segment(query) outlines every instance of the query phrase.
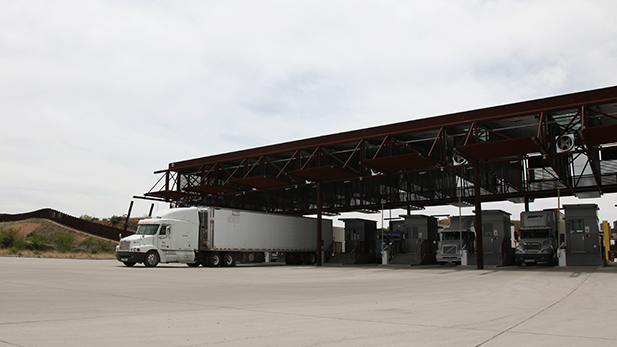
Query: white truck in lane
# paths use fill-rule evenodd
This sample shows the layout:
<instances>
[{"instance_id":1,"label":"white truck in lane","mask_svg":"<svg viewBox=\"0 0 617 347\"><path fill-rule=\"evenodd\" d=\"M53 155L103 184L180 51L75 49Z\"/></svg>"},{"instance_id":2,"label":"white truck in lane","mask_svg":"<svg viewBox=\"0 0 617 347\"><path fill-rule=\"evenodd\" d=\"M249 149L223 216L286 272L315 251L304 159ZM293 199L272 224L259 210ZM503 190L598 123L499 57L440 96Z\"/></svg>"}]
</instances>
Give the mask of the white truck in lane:
<instances>
[{"instance_id":1,"label":"white truck in lane","mask_svg":"<svg viewBox=\"0 0 617 347\"><path fill-rule=\"evenodd\" d=\"M317 219L215 207L187 207L160 211L150 218L139 221L136 234L121 239L116 249L116 259L129 267L141 262L148 267L154 267L161 263L185 263L191 266L235 266L236 262L263 262L274 252L284 256L286 264L314 264L317 260ZM328 250L332 243L332 221L323 219L322 224L322 251Z\"/></svg>"},{"instance_id":2,"label":"white truck in lane","mask_svg":"<svg viewBox=\"0 0 617 347\"><path fill-rule=\"evenodd\" d=\"M463 216L461 217L451 217L449 227L440 232L440 240L438 249L436 255L436 259L437 263L456 263L461 264L463 251L470 253L474 253L475 227L474 229L475 216Z\"/></svg>"}]
</instances>

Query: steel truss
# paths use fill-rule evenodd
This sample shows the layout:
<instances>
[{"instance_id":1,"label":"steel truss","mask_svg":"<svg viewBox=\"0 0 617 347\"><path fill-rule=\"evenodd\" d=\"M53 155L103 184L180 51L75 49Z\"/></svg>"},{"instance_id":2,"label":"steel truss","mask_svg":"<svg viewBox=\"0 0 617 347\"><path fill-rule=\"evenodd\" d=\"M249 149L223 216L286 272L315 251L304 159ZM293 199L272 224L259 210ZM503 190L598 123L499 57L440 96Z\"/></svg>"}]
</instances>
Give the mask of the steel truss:
<instances>
[{"instance_id":1,"label":"steel truss","mask_svg":"<svg viewBox=\"0 0 617 347\"><path fill-rule=\"evenodd\" d=\"M560 195L596 196L617 191L617 87L606 88L359 130L172 163L166 169L154 172L161 175L160 180L143 197L187 205L209 205L302 215L317 213L317 186L321 187L322 211L327 214L354 211L377 211L383 207L417 209L429 206L463 203L473 204L476 193L474 175L476 169L481 201L530 201L536 198Z\"/></svg>"}]
</instances>

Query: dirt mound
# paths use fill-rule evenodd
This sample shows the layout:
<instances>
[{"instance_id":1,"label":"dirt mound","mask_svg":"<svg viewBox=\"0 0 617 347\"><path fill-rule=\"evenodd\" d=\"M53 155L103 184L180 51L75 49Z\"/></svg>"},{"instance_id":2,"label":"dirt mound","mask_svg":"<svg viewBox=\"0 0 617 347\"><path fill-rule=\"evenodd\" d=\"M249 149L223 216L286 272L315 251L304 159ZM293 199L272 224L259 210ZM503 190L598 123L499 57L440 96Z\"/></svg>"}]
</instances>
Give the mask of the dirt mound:
<instances>
[{"instance_id":1,"label":"dirt mound","mask_svg":"<svg viewBox=\"0 0 617 347\"><path fill-rule=\"evenodd\" d=\"M18 234L24 237L36 230L41 224L40 223L24 222L20 222L10 226L13 228L18 230Z\"/></svg>"},{"instance_id":2,"label":"dirt mound","mask_svg":"<svg viewBox=\"0 0 617 347\"><path fill-rule=\"evenodd\" d=\"M16 222L4 222L0 223L0 229L9 228L13 228L18 230L19 235L26 237L33 232L46 236L49 240L53 240L59 234L63 232L69 232L75 236L75 243L77 244L86 238L90 236L104 241L108 241L117 244L117 241L112 241L74 229L46 219L32 218Z\"/></svg>"}]
</instances>

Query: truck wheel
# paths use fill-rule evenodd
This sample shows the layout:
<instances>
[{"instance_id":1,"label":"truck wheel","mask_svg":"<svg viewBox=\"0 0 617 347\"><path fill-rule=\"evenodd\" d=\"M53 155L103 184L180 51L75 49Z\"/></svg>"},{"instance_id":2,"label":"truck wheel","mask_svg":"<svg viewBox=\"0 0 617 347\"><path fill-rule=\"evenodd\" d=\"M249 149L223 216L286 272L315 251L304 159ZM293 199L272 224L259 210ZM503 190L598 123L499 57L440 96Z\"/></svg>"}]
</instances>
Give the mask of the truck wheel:
<instances>
[{"instance_id":1,"label":"truck wheel","mask_svg":"<svg viewBox=\"0 0 617 347\"><path fill-rule=\"evenodd\" d=\"M151 251L147 253L145 258L144 261L144 265L147 267L156 267L159 262L159 256L157 252L155 251Z\"/></svg>"},{"instance_id":2,"label":"truck wheel","mask_svg":"<svg viewBox=\"0 0 617 347\"><path fill-rule=\"evenodd\" d=\"M303 258L304 263L308 265L314 265L316 262L316 257L315 253L306 253L308 254L304 254L302 258Z\"/></svg>"},{"instance_id":3,"label":"truck wheel","mask_svg":"<svg viewBox=\"0 0 617 347\"><path fill-rule=\"evenodd\" d=\"M208 254L206 253L200 253L198 257L199 261L199 262L203 267L207 267L209 266L208 259Z\"/></svg>"},{"instance_id":4,"label":"truck wheel","mask_svg":"<svg viewBox=\"0 0 617 347\"><path fill-rule=\"evenodd\" d=\"M221 257L218 253L214 252L213 252L209 254L208 259L208 266L213 267L217 267L221 265Z\"/></svg>"},{"instance_id":5,"label":"truck wheel","mask_svg":"<svg viewBox=\"0 0 617 347\"><path fill-rule=\"evenodd\" d=\"M294 263L291 253L286 253L285 256L285 261L286 265L294 265Z\"/></svg>"},{"instance_id":6,"label":"truck wheel","mask_svg":"<svg viewBox=\"0 0 617 347\"><path fill-rule=\"evenodd\" d=\"M127 261L122 263L124 264L124 265L128 267L131 267L135 265L137 263L133 262L129 262Z\"/></svg>"},{"instance_id":7,"label":"truck wheel","mask_svg":"<svg viewBox=\"0 0 617 347\"><path fill-rule=\"evenodd\" d=\"M236 260L233 253L226 253L223 255L222 264L223 266L228 267L232 267L236 265Z\"/></svg>"}]
</instances>

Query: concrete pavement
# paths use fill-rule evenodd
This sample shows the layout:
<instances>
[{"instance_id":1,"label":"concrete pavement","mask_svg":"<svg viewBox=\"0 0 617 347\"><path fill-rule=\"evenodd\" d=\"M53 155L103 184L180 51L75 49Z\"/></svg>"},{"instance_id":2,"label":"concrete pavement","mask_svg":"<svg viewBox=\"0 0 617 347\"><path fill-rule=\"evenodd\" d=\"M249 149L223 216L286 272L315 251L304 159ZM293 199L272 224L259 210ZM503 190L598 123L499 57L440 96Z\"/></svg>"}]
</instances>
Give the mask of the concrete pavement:
<instances>
[{"instance_id":1,"label":"concrete pavement","mask_svg":"<svg viewBox=\"0 0 617 347\"><path fill-rule=\"evenodd\" d=\"M617 340L612 321L617 308L614 291L617 286L617 268L554 268L536 267L475 269L470 267L440 266L401 267L391 266L308 266L254 265L231 268L191 268L181 265L160 265L154 269L140 266L129 268L114 260L49 259L0 257L0 346L248 346L502 346L517 345L540 346L616 346Z\"/></svg>"}]
</instances>

